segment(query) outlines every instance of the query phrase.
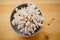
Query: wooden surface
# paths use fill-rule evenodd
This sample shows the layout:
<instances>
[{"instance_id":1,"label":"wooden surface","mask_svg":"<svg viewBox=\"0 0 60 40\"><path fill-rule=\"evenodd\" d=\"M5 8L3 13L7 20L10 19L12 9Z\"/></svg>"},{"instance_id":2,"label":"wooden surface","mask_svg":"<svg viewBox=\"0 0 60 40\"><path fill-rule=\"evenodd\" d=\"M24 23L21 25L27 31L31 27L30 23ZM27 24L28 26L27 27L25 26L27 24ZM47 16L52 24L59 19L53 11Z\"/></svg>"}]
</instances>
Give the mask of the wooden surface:
<instances>
[{"instance_id":1,"label":"wooden surface","mask_svg":"<svg viewBox=\"0 0 60 40\"><path fill-rule=\"evenodd\" d=\"M39 33L38 33L34 36L28 38L22 37L16 34L12 29L9 22L10 22L9 17L10 19L10 14L13 8L17 5L19 0L16 0L17 2L10 0L12 1L8 1L6 4L6 0L4 5L4 3L1 3L1 2L5 2L3 1L1 0L0 2L0 40L60 40L60 3L43 3L37 2L37 4L35 0L35 2L31 0L29 1L32 2L37 5L40 9L43 15L44 19L44 24ZM7 4L8 2L9 4ZM21 3L21 0L20 1ZM55 1L56 1L57 0L55 0ZM16 3L13 3L14 2ZM10 3L11 3L12 4L10 4Z\"/></svg>"}]
</instances>

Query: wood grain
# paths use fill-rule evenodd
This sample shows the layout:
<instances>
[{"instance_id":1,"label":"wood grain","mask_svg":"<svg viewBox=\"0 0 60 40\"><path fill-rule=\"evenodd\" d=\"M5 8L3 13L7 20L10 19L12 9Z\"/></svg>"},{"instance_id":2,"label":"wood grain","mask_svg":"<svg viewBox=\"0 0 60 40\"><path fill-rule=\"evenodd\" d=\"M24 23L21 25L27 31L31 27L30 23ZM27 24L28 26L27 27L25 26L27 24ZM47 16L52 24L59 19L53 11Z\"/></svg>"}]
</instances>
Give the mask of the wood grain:
<instances>
[{"instance_id":1,"label":"wood grain","mask_svg":"<svg viewBox=\"0 0 60 40\"><path fill-rule=\"evenodd\" d=\"M54 4L50 3L43 4L41 3L37 4L35 3L40 9L43 15L44 19L44 24L39 33L34 36L28 38L22 37L18 35L13 31L11 27L9 17L10 19L10 14L12 10L16 5L17 4L0 4L0 40L60 40L60 3L52 3Z\"/></svg>"}]
</instances>

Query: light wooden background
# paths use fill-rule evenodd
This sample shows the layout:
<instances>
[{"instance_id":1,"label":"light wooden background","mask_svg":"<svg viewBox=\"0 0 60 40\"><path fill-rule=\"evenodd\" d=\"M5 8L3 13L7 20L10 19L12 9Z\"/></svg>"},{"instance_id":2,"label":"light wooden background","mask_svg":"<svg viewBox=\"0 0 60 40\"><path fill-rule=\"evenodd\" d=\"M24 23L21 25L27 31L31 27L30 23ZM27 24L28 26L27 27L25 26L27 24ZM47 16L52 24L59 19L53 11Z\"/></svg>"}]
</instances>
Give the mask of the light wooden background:
<instances>
[{"instance_id":1,"label":"light wooden background","mask_svg":"<svg viewBox=\"0 0 60 40\"><path fill-rule=\"evenodd\" d=\"M60 40L60 0L0 0L0 40ZM22 2L31 2L35 4L40 8L44 18L44 24L39 33L34 36L28 38L22 37L16 34L12 29L9 22L10 22L9 17L10 19L10 14L12 10L17 4L21 3Z\"/></svg>"}]
</instances>

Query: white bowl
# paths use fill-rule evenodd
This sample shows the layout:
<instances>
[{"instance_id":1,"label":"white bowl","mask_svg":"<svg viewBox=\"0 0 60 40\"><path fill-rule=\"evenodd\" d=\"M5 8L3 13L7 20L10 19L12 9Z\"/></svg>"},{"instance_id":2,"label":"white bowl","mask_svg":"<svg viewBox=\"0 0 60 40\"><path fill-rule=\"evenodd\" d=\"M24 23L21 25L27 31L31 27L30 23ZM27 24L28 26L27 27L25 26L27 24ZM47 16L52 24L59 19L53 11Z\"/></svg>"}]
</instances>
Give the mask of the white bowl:
<instances>
[{"instance_id":1,"label":"white bowl","mask_svg":"<svg viewBox=\"0 0 60 40\"><path fill-rule=\"evenodd\" d=\"M30 3L28 4L32 4L34 3L26 2L25 3L21 3L14 8L11 13L10 19L10 23L13 30L19 35L23 37L30 37L34 35L38 32L42 26L41 27L39 28L37 28L36 32L33 34L29 36L23 35L21 34L23 33L19 33L21 32L17 29L17 25L12 25L12 23L11 23L14 18L13 15L16 13L15 8L17 7L19 9L22 7L27 7L28 5L26 4ZM41 11L39 10L40 12L40 14L42 17L43 18ZM41 23L43 26L43 22L44 18L41 22ZM39 9L38 7L36 6L38 9Z\"/></svg>"}]
</instances>

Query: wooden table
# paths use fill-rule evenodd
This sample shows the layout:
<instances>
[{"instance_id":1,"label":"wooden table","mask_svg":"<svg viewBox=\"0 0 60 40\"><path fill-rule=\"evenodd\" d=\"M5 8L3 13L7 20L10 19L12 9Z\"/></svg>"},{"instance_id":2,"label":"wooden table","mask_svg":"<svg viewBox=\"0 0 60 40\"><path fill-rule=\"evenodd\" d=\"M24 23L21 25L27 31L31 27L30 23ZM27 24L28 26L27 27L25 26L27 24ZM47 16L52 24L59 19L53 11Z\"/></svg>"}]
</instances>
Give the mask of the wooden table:
<instances>
[{"instance_id":1,"label":"wooden table","mask_svg":"<svg viewBox=\"0 0 60 40\"><path fill-rule=\"evenodd\" d=\"M11 25L10 25L10 19L9 18L10 18L10 14L11 14L12 9L19 3L19 0L15 0L15 1L12 0L11 1L8 1L8 2L4 0L4 1L2 1L2 0L0 1L1 4L0 4L0 40L60 40L60 3L44 3L43 1L42 3L38 2L36 0L34 1L32 0L29 1L37 5L40 9L42 13L44 18L44 24L43 27L41 29L40 32L35 35L35 36L32 36L33 37L25 38L25 37L22 37L16 34L16 33L13 31L13 29L11 28ZM20 0L20 2L25 2L25 0L24 1ZM4 3L1 3L1 2L5 2L5 4ZM12 3L10 4L10 3ZM27 1L27 0L26 0ZM7 3L6 2L7 2ZM37 3L36 2L37 2Z\"/></svg>"}]
</instances>

